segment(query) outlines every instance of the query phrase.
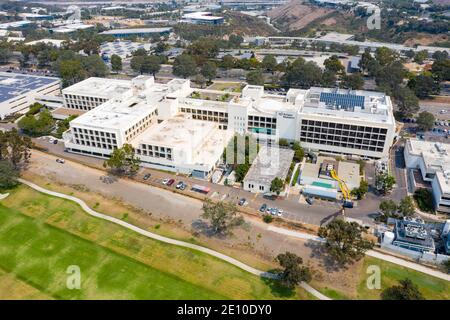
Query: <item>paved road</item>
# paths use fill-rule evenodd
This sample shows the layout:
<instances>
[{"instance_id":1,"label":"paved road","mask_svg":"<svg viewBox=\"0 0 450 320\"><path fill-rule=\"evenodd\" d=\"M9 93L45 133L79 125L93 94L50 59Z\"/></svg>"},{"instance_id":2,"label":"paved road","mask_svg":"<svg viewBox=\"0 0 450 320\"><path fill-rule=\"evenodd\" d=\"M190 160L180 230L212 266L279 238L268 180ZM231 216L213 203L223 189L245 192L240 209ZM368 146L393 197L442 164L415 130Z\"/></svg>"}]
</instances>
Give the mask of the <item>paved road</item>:
<instances>
[{"instance_id":1,"label":"paved road","mask_svg":"<svg viewBox=\"0 0 450 320\"><path fill-rule=\"evenodd\" d=\"M412 269L443 280L450 281L450 275L428 267L412 262L405 260L386 254L373 250L367 250L366 255L386 261L402 266L407 268ZM283 234L287 236L294 237L305 240L309 240L321 242L325 241L324 239L319 237L297 231L287 230L283 228L273 227L269 227L270 231L277 232Z\"/></svg>"},{"instance_id":2,"label":"paved road","mask_svg":"<svg viewBox=\"0 0 450 320\"><path fill-rule=\"evenodd\" d=\"M398 202L405 197L408 193L407 189L406 168L404 156L404 141L399 141L391 148L390 155L390 166L391 174L393 174L396 180L396 186L389 197Z\"/></svg>"},{"instance_id":3,"label":"paved road","mask_svg":"<svg viewBox=\"0 0 450 320\"><path fill-rule=\"evenodd\" d=\"M264 202L270 207L276 207L284 210L283 216L288 219L304 223L319 225L335 216L340 212L341 207L337 202L323 201L316 201L312 206L304 202L300 202L300 194L296 195L291 195L286 199L269 200L264 198L261 194L256 194L245 191L241 189L212 183L202 180L145 168L141 168L135 178L140 182L155 185L161 185L161 180L165 178L172 178L178 181L183 180L188 186L184 192L188 194L191 185L200 184L209 187L211 190L208 195L212 199L232 202L237 203L241 198L245 198L249 202L248 206L254 210L258 210ZM47 149L51 153L56 155L76 162L93 166L101 169L103 160L97 158L65 152L62 141L55 145L49 143L44 139L34 139L35 144ZM378 203L375 197L369 201L371 206L357 207L346 211L347 216L361 220L368 224L372 223L371 214L378 209ZM147 173L151 173L151 177L147 182L141 179ZM46 161L54 161L48 159Z\"/></svg>"},{"instance_id":4,"label":"paved road","mask_svg":"<svg viewBox=\"0 0 450 320\"><path fill-rule=\"evenodd\" d=\"M274 279L277 278L277 275L256 269L233 258L211 249L190 243L166 237L144 230L122 220L94 211L81 199L46 189L23 179L19 179L19 181L40 192L48 194L52 196L58 197L73 201L79 204L84 211L93 216L122 226L147 237L166 243L196 250L208 254L225 261L233 265L257 276ZM329 298L313 288L306 283L302 282L300 286L317 298L321 300L330 300Z\"/></svg>"}]
</instances>

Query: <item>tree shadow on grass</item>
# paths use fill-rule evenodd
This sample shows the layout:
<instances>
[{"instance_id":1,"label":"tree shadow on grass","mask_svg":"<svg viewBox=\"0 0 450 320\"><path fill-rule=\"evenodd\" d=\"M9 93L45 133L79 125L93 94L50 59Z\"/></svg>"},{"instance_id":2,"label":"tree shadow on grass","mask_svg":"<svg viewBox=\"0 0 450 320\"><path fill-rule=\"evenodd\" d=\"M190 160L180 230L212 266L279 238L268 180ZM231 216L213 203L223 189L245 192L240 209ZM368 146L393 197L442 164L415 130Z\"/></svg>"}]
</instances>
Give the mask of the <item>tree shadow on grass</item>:
<instances>
[{"instance_id":1,"label":"tree shadow on grass","mask_svg":"<svg viewBox=\"0 0 450 320\"><path fill-rule=\"evenodd\" d=\"M315 259L319 261L322 267L329 273L342 271L347 269L347 267L336 261L333 257L329 255L325 247L325 243L323 243L310 240L305 243L305 246L311 249L310 257Z\"/></svg>"},{"instance_id":2,"label":"tree shadow on grass","mask_svg":"<svg viewBox=\"0 0 450 320\"><path fill-rule=\"evenodd\" d=\"M261 278L264 283L269 286L273 295L278 298L291 298L295 296L295 288L290 288L282 284L281 282L276 275L280 273L280 269L271 269L264 274L266 275L261 277Z\"/></svg>"},{"instance_id":3,"label":"tree shadow on grass","mask_svg":"<svg viewBox=\"0 0 450 320\"><path fill-rule=\"evenodd\" d=\"M218 233L209 225L209 224L204 221L200 219L195 219L197 220L193 220L191 225L194 230L195 233L199 233L203 235L212 238L210 237L215 237L220 239L224 239L230 234Z\"/></svg>"}]
</instances>

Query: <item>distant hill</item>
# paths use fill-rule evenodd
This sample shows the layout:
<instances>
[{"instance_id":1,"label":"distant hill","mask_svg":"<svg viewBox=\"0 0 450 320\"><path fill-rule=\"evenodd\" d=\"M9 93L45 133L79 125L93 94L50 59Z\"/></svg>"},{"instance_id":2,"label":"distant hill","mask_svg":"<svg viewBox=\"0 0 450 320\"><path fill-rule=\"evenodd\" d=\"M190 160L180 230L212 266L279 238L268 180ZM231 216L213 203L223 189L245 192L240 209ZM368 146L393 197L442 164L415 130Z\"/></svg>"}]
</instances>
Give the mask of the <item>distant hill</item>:
<instances>
[{"instance_id":1,"label":"distant hill","mask_svg":"<svg viewBox=\"0 0 450 320\"><path fill-rule=\"evenodd\" d=\"M310 24L318 20L326 19L328 16L337 11L333 9L320 7L315 7L305 3L303 0L294 0L286 4L268 11L267 15L271 18L273 23L278 27L284 31L292 31L302 29L306 27ZM331 20L329 21L322 21L323 24L334 24L336 21Z\"/></svg>"}]
</instances>

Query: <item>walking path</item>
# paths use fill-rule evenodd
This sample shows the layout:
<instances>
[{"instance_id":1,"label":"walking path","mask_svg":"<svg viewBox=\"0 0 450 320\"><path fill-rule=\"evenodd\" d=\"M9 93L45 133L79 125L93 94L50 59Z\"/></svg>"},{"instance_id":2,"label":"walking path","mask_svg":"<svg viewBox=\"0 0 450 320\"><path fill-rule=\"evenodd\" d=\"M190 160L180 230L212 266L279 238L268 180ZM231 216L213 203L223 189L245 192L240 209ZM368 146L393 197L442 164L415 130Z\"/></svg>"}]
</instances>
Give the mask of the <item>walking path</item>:
<instances>
[{"instance_id":1,"label":"walking path","mask_svg":"<svg viewBox=\"0 0 450 320\"><path fill-rule=\"evenodd\" d=\"M395 257L390 255L384 254L374 250L367 250L366 255L376 258L399 265L417 271L421 272L434 277L448 281L450 281L450 275L444 273L434 269L412 262ZM270 226L268 230L279 233L298 238L305 240L308 240L324 242L324 239L317 236L312 235L300 232L289 230L282 228Z\"/></svg>"},{"instance_id":2,"label":"walking path","mask_svg":"<svg viewBox=\"0 0 450 320\"><path fill-rule=\"evenodd\" d=\"M173 239L156 234L145 230L121 220L92 210L84 201L78 198L46 189L26 180L19 178L18 180L22 183L38 191L49 195L66 199L75 202L80 205L83 210L89 214L95 217L109 221L127 228L147 237L160 241L171 244L196 250L211 255L234 265L244 270L257 276L274 279L277 275L256 269L241 262L233 258L221 253L208 248L182 241ZM302 282L300 286L315 297L321 300L330 300L330 299L306 283Z\"/></svg>"}]
</instances>

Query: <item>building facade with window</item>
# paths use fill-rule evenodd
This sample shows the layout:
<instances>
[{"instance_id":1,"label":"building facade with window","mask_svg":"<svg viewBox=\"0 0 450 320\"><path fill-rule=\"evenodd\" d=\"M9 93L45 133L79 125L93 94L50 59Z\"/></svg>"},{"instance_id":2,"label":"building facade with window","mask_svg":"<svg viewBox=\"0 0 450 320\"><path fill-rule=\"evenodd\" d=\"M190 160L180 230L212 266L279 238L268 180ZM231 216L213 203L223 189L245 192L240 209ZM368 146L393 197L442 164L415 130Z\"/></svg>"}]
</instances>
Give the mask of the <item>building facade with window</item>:
<instances>
[{"instance_id":1,"label":"building facade with window","mask_svg":"<svg viewBox=\"0 0 450 320\"><path fill-rule=\"evenodd\" d=\"M371 158L383 158L387 156L395 135L395 125L390 98L383 93L375 92L312 88L308 90L291 89L285 94L267 94L262 86L247 85L238 93L229 94L229 99L209 98L219 93L212 90L191 88L188 79L174 79L165 84L155 83L153 77L140 76L130 80L118 80L91 78L63 90L64 106L86 112L70 123L70 129L66 134L66 149L107 158L114 148L119 148L125 143L131 143L142 160L149 165L164 167L169 170L183 172L201 170L200 176L208 173L216 164L219 152L213 148L211 157L205 161L189 156L209 144L191 145L190 141L196 141L195 135L199 135L202 142L215 141L220 146L234 134L253 134L259 141L272 145L282 138L291 142L299 141L305 149L322 153L352 155ZM191 137L186 143L176 143L170 136ZM202 134L208 127L214 134ZM215 134L222 134L222 141ZM188 128L193 130L179 133ZM155 136L162 138L159 143Z\"/></svg>"}]
</instances>

